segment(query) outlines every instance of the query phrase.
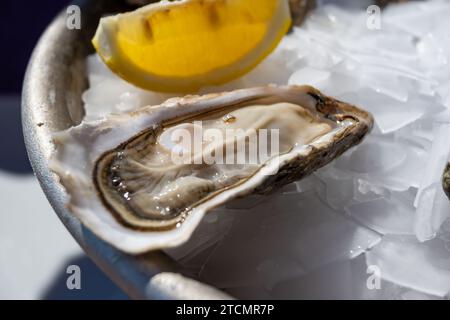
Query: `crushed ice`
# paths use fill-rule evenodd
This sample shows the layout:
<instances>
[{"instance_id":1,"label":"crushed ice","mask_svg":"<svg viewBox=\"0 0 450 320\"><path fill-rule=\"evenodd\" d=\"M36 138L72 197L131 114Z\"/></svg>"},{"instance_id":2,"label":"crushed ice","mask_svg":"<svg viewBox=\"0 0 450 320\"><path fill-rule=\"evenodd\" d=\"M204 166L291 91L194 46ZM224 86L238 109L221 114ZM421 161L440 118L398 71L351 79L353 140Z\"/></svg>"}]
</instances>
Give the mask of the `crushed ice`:
<instances>
[{"instance_id":1,"label":"crushed ice","mask_svg":"<svg viewBox=\"0 0 450 320\"><path fill-rule=\"evenodd\" d=\"M381 30L369 30L366 26L367 14L365 10L349 10L327 5L316 10L301 28L294 28L273 54L248 75L220 87L205 88L201 93L270 84L311 84L327 94L367 109L375 116L376 126L372 133L364 142L312 176L289 186L269 197L254 196L228 204L207 216L190 241L181 247L167 251L189 274L242 298L357 298L380 299L424 299L448 297L450 285L450 203L442 191L440 180L444 166L449 158L450 116L450 2L439 0L391 5L382 11ZM112 112L123 112L150 104L157 104L174 95L154 93L135 88L116 77L102 65L96 56L91 56L88 61L90 87L83 96L86 109L86 118L93 119ZM380 272L380 287L370 291L367 281L371 274L367 272L367 266L376 266Z\"/></svg>"}]
</instances>

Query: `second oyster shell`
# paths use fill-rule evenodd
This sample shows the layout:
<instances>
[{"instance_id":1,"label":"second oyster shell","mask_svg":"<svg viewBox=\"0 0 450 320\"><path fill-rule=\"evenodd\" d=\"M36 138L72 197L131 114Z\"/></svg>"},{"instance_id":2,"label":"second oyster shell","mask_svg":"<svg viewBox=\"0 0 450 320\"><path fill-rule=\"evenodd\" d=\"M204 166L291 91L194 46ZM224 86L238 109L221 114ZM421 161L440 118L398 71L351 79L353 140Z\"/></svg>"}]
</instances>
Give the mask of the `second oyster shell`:
<instances>
[{"instance_id":1,"label":"second oyster shell","mask_svg":"<svg viewBox=\"0 0 450 320\"><path fill-rule=\"evenodd\" d=\"M443 184L443 188L448 198L450 199L450 161L449 164L448 162L444 171L442 183Z\"/></svg>"}]
</instances>

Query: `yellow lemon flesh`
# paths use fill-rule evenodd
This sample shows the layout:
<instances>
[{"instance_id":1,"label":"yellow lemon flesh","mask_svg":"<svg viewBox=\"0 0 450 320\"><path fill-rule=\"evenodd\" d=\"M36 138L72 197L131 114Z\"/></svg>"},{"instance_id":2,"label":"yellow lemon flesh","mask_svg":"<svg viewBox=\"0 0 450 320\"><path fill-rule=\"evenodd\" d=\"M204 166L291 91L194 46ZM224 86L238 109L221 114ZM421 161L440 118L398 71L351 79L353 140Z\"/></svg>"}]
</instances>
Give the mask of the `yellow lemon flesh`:
<instances>
[{"instance_id":1,"label":"yellow lemon flesh","mask_svg":"<svg viewBox=\"0 0 450 320\"><path fill-rule=\"evenodd\" d=\"M266 57L277 45L289 28L291 23L288 0L183 0L174 2L165 1L148 5L132 12L101 18L93 43L98 53L111 70L130 83L146 89L167 92L193 92L204 86L221 84L239 77L252 69Z\"/></svg>"}]
</instances>

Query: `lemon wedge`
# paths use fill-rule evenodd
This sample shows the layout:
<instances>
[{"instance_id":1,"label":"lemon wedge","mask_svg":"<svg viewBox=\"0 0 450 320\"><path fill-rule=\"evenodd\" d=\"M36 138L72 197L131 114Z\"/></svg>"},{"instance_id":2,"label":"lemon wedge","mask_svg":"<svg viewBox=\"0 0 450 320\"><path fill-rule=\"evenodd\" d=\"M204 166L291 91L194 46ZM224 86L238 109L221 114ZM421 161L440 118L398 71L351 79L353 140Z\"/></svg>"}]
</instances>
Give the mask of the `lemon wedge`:
<instances>
[{"instance_id":1,"label":"lemon wedge","mask_svg":"<svg viewBox=\"0 0 450 320\"><path fill-rule=\"evenodd\" d=\"M288 0L183 0L172 2L164 1L148 5L131 12L102 18L92 42L99 55L112 71L130 83L145 89L166 92L193 92L204 86L221 84L242 76L261 62L277 45L289 28L291 23Z\"/></svg>"}]
</instances>

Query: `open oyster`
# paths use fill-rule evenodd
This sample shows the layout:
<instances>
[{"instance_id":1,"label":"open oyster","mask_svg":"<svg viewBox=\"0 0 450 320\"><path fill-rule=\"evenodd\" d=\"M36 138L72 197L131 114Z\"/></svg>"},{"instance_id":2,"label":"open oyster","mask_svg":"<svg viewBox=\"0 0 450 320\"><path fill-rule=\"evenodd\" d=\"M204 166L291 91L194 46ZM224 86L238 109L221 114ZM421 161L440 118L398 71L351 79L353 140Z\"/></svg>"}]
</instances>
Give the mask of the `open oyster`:
<instances>
[{"instance_id":1,"label":"open oyster","mask_svg":"<svg viewBox=\"0 0 450 320\"><path fill-rule=\"evenodd\" d=\"M94 122L84 122L78 126L55 135L56 150L50 166L70 195L69 207L81 221L101 238L122 250L131 253L140 253L148 250L176 246L187 240L206 212L230 200L253 192L267 193L287 183L300 179L329 162L362 139L372 126L373 119L367 112L345 103L326 97L314 88L307 86L267 86L222 93L171 99L158 106L149 106L130 113L116 115Z\"/></svg>"}]
</instances>

